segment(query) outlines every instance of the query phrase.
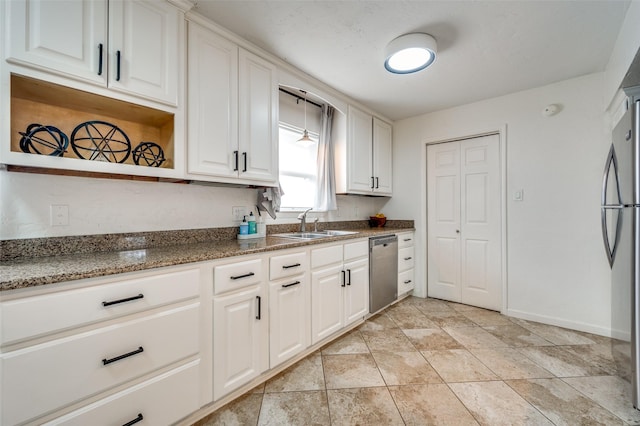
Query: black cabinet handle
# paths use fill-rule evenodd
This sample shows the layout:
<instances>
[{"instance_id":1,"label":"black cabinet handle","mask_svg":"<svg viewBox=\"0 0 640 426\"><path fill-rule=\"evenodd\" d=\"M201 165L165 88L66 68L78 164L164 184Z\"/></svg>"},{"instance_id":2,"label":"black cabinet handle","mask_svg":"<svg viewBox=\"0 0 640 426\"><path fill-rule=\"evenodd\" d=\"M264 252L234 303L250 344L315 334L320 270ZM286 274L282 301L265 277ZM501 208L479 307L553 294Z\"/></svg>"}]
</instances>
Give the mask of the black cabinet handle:
<instances>
[{"instance_id":1,"label":"black cabinet handle","mask_svg":"<svg viewBox=\"0 0 640 426\"><path fill-rule=\"evenodd\" d=\"M282 288L286 288L297 285L301 283L300 281L296 281L294 282L289 284L283 285L282 284Z\"/></svg>"},{"instance_id":2,"label":"black cabinet handle","mask_svg":"<svg viewBox=\"0 0 640 426\"><path fill-rule=\"evenodd\" d=\"M407 261L412 259L412 257L405 257L404 260Z\"/></svg>"},{"instance_id":3,"label":"black cabinet handle","mask_svg":"<svg viewBox=\"0 0 640 426\"><path fill-rule=\"evenodd\" d=\"M99 76L102 75L103 65L103 45L101 42L98 47L99 53L98 73L97 73Z\"/></svg>"},{"instance_id":4,"label":"black cabinet handle","mask_svg":"<svg viewBox=\"0 0 640 426\"><path fill-rule=\"evenodd\" d=\"M257 314L256 319L259 320L261 319L261 298L260 296L256 296L257 302L258 303L257 310Z\"/></svg>"},{"instance_id":5,"label":"black cabinet handle","mask_svg":"<svg viewBox=\"0 0 640 426\"><path fill-rule=\"evenodd\" d=\"M143 420L144 418L142 414L140 413L139 413L136 418L122 425L123 426L131 426Z\"/></svg>"},{"instance_id":6,"label":"black cabinet handle","mask_svg":"<svg viewBox=\"0 0 640 426\"><path fill-rule=\"evenodd\" d=\"M372 175L371 180L371 189L374 189L375 185L374 186L375 179Z\"/></svg>"},{"instance_id":7,"label":"black cabinet handle","mask_svg":"<svg viewBox=\"0 0 640 426\"><path fill-rule=\"evenodd\" d=\"M116 81L120 81L121 62L121 53L119 49L116 53L116 64L117 62L116 71Z\"/></svg>"},{"instance_id":8,"label":"black cabinet handle","mask_svg":"<svg viewBox=\"0 0 640 426\"><path fill-rule=\"evenodd\" d=\"M253 276L256 274L252 272L250 272L248 273L243 275L237 276L231 276L230 278L231 280L235 280L244 278L248 277Z\"/></svg>"},{"instance_id":9,"label":"black cabinet handle","mask_svg":"<svg viewBox=\"0 0 640 426\"><path fill-rule=\"evenodd\" d=\"M243 157L243 164L244 162L243 170L241 171L246 172L247 170L247 152L244 152L242 153Z\"/></svg>"},{"instance_id":10,"label":"black cabinet handle","mask_svg":"<svg viewBox=\"0 0 640 426\"><path fill-rule=\"evenodd\" d=\"M138 349L130 352L110 359L106 359L106 358L102 360L104 366L114 362L124 359L129 357L143 352L144 351L143 347L140 346Z\"/></svg>"},{"instance_id":11,"label":"black cabinet handle","mask_svg":"<svg viewBox=\"0 0 640 426\"><path fill-rule=\"evenodd\" d=\"M102 303L103 307L107 307L113 305L127 302L144 298L144 294L138 294L138 295L122 299L111 301L103 301Z\"/></svg>"},{"instance_id":12,"label":"black cabinet handle","mask_svg":"<svg viewBox=\"0 0 640 426\"><path fill-rule=\"evenodd\" d=\"M404 284L408 284L412 282L412 280L406 280L405 279Z\"/></svg>"},{"instance_id":13,"label":"black cabinet handle","mask_svg":"<svg viewBox=\"0 0 640 426\"><path fill-rule=\"evenodd\" d=\"M375 178L376 182L376 189L380 188L379 187L379 178L377 177Z\"/></svg>"},{"instance_id":14,"label":"black cabinet handle","mask_svg":"<svg viewBox=\"0 0 640 426\"><path fill-rule=\"evenodd\" d=\"M410 238L406 238L408 239L403 239L404 242L407 242L413 240Z\"/></svg>"},{"instance_id":15,"label":"black cabinet handle","mask_svg":"<svg viewBox=\"0 0 640 426\"><path fill-rule=\"evenodd\" d=\"M234 163L235 165L233 171L238 171L239 159L239 152L237 151L233 151L234 159Z\"/></svg>"},{"instance_id":16,"label":"black cabinet handle","mask_svg":"<svg viewBox=\"0 0 640 426\"><path fill-rule=\"evenodd\" d=\"M283 269L287 269L301 266L300 262L295 264L289 265L283 265L282 267Z\"/></svg>"},{"instance_id":17,"label":"black cabinet handle","mask_svg":"<svg viewBox=\"0 0 640 426\"><path fill-rule=\"evenodd\" d=\"M343 270L341 271L342 275L342 282L341 286L344 287L346 286L346 272Z\"/></svg>"},{"instance_id":18,"label":"black cabinet handle","mask_svg":"<svg viewBox=\"0 0 640 426\"><path fill-rule=\"evenodd\" d=\"M348 275L348 278L347 285L349 285L350 287L351 283L351 271L349 268L347 271Z\"/></svg>"}]
</instances>

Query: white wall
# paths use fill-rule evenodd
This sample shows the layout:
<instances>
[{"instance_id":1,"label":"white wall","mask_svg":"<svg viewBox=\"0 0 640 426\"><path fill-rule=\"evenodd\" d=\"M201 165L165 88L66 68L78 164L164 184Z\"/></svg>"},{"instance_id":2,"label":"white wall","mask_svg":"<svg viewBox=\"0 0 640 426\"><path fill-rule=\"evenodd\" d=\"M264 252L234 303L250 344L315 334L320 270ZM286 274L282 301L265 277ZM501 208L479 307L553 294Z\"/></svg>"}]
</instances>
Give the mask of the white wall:
<instances>
[{"instance_id":1,"label":"white wall","mask_svg":"<svg viewBox=\"0 0 640 426\"><path fill-rule=\"evenodd\" d=\"M601 242L599 206L601 178L609 137L604 123L603 102L603 73L598 73L534 89L399 121L394 124L394 196L385 207L387 216L415 218L417 231L416 264L416 282L420 284L419 295L426 294L426 143L506 129L507 225L507 296L505 302L506 314L607 335L610 327L610 273ZM553 103L562 105L562 111L553 117L544 117L541 113L545 106ZM524 201L512 202L513 194L518 189L524 189Z\"/></svg>"},{"instance_id":2,"label":"white wall","mask_svg":"<svg viewBox=\"0 0 640 426\"><path fill-rule=\"evenodd\" d=\"M640 46L640 1L632 1L628 9L622 26L608 62L604 75L604 98L605 106L607 106L613 101L617 91L633 60Z\"/></svg>"},{"instance_id":3,"label":"white wall","mask_svg":"<svg viewBox=\"0 0 640 426\"><path fill-rule=\"evenodd\" d=\"M257 189L117 180L41 175L0 171L0 239L11 239L132 232L236 226L231 213L231 206L255 206ZM387 199L338 196L338 212L308 214L311 219L319 216L321 221L352 220L366 219L382 208ZM52 204L69 205L69 226L50 226L50 208ZM297 223L297 213L280 213L276 221L269 219L265 223Z\"/></svg>"}]
</instances>

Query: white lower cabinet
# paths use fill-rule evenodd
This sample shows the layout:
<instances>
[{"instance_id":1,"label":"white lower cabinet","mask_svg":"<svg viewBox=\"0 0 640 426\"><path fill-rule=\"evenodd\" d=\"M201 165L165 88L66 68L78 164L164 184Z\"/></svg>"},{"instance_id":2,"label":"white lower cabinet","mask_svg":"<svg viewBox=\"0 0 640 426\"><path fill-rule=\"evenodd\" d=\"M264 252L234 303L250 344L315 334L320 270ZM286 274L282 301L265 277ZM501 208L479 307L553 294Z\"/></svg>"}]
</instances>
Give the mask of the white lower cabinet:
<instances>
[{"instance_id":1,"label":"white lower cabinet","mask_svg":"<svg viewBox=\"0 0 640 426\"><path fill-rule=\"evenodd\" d=\"M269 304L270 308L270 327L269 331L270 341L270 367L272 368L300 353L310 345L310 304L309 281L307 273L279 281L270 284Z\"/></svg>"},{"instance_id":2,"label":"white lower cabinet","mask_svg":"<svg viewBox=\"0 0 640 426\"><path fill-rule=\"evenodd\" d=\"M138 420L141 425L154 425L171 424L181 419L186 415L199 409L197 387L193 385L198 382L199 368L199 360L195 360L152 379L131 387L123 391L54 420L44 424L48 426L58 425L75 426L110 424L116 425L135 424L131 422Z\"/></svg>"},{"instance_id":3,"label":"white lower cabinet","mask_svg":"<svg viewBox=\"0 0 640 426\"><path fill-rule=\"evenodd\" d=\"M398 234L398 297L404 296L415 288L414 273L415 254L414 247L414 233L412 232Z\"/></svg>"},{"instance_id":4,"label":"white lower cabinet","mask_svg":"<svg viewBox=\"0 0 640 426\"><path fill-rule=\"evenodd\" d=\"M311 250L312 326L312 344L317 343L341 329L362 318L369 313L369 305L368 301L369 289L368 240L330 246Z\"/></svg>"},{"instance_id":5,"label":"white lower cabinet","mask_svg":"<svg viewBox=\"0 0 640 426\"><path fill-rule=\"evenodd\" d=\"M272 256L270 260L269 309L270 314L269 337L270 368L273 368L305 350L311 344L310 333L311 309L310 288L308 268L308 255L307 251L303 251L282 255Z\"/></svg>"},{"instance_id":6,"label":"white lower cabinet","mask_svg":"<svg viewBox=\"0 0 640 426\"><path fill-rule=\"evenodd\" d=\"M239 262L214 268L214 290L216 294L213 299L213 399L217 400L255 378L269 368L269 319L262 260L258 259L254 261ZM225 293L217 294L219 285L224 285ZM229 283L236 283L236 288L230 287Z\"/></svg>"},{"instance_id":7,"label":"white lower cabinet","mask_svg":"<svg viewBox=\"0 0 640 426\"><path fill-rule=\"evenodd\" d=\"M88 280L85 290L75 288L47 294L37 289L19 293L17 297L2 295L0 310L8 315L5 319L12 319L21 303L31 311L38 305L43 314L30 317L31 325L26 327L19 323L3 323L3 329L21 338L21 343L12 345L5 344L0 351L0 424L11 425L32 422L42 423L38 418L55 419L57 413L66 413L72 405L82 407L83 401L104 394L104 398L92 403L97 407L111 402L115 389L146 380L150 383L162 376L154 376L155 371L164 371L199 359L200 347L200 301L193 289L198 286L200 275L192 272L198 268L179 268L125 275L126 279ZM137 285L141 283L145 299L139 297L113 305L122 317L97 315L94 310L83 308L74 313L75 302L82 301L102 306L103 296L120 294L129 295L129 291L121 292L120 282L129 282L137 294ZM171 411L176 419L186 416L199 404L197 375L192 390L186 391L177 407ZM84 424L119 423L121 416L126 419L131 412L114 408L97 423L89 422ZM150 407L171 399L169 394L156 401L156 392L145 393L150 399L138 397L136 405ZM50 311L61 312L65 320L50 327L47 323ZM64 297L67 293L71 301L65 309L71 313L64 315ZM73 326L62 330L57 328L63 325ZM112 407L123 407L121 401ZM95 318L102 318L102 322L95 323ZM154 278L159 288L153 288ZM185 293L178 290L184 285ZM155 305L161 301L168 305ZM82 408L76 414L84 413Z\"/></svg>"}]
</instances>

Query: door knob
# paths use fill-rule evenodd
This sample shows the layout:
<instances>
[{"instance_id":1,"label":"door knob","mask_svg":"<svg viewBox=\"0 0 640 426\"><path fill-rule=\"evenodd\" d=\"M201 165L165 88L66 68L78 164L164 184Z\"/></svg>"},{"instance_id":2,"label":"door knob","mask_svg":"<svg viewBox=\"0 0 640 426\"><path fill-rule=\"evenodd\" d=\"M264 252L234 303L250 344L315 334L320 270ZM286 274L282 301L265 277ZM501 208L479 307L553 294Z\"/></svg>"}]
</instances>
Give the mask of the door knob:
<instances>
[{"instance_id":1,"label":"door knob","mask_svg":"<svg viewBox=\"0 0 640 426\"><path fill-rule=\"evenodd\" d=\"M456 233L459 234L460 232L460 230L456 229Z\"/></svg>"}]
</instances>

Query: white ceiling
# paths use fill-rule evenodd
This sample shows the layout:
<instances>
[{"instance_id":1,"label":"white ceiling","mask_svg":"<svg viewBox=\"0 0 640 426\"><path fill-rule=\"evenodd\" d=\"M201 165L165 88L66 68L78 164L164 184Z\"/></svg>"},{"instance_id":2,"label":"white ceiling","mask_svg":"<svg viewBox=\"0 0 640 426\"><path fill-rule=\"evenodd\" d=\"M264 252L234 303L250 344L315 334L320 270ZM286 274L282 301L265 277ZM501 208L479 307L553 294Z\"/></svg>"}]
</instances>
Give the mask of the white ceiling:
<instances>
[{"instance_id":1,"label":"white ceiling","mask_svg":"<svg viewBox=\"0 0 640 426\"><path fill-rule=\"evenodd\" d=\"M540 86L574 77L604 70L609 58L629 4L628 0L587 1L583 0L547 1L415 1L389 0L385 1L241 0L198 0L195 10L247 40L382 114L394 120ZM413 75L393 75L384 70L384 47L395 37L408 32L425 32L434 36L438 44L438 55L435 63L428 69Z\"/></svg>"}]
</instances>

